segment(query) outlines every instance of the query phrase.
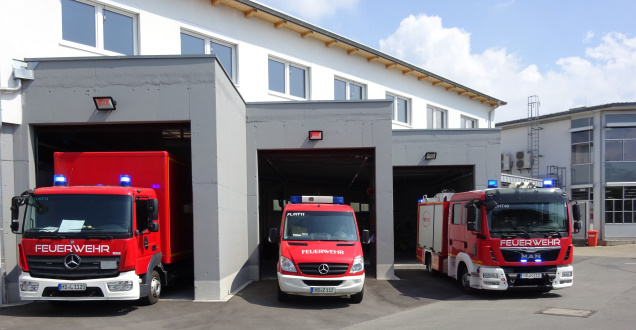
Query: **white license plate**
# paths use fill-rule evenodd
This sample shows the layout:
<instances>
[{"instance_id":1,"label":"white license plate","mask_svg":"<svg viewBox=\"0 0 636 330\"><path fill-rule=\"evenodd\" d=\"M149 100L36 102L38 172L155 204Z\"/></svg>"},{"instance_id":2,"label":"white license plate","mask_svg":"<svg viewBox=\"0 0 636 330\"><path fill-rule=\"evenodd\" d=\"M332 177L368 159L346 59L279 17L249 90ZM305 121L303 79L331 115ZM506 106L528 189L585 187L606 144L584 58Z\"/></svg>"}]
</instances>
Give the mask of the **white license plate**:
<instances>
[{"instance_id":1,"label":"white license plate","mask_svg":"<svg viewBox=\"0 0 636 330\"><path fill-rule=\"evenodd\" d=\"M521 276L521 278L526 279L535 279L542 278L542 274L540 273L522 273Z\"/></svg>"},{"instance_id":2,"label":"white license plate","mask_svg":"<svg viewBox=\"0 0 636 330\"><path fill-rule=\"evenodd\" d=\"M327 294L331 294L336 292L336 288L334 287L312 287L311 289L311 293Z\"/></svg>"},{"instance_id":3,"label":"white license plate","mask_svg":"<svg viewBox=\"0 0 636 330\"><path fill-rule=\"evenodd\" d=\"M70 284L66 283L68 284L58 284L58 290L61 291L85 291L86 289L86 284L84 283L74 283Z\"/></svg>"}]
</instances>

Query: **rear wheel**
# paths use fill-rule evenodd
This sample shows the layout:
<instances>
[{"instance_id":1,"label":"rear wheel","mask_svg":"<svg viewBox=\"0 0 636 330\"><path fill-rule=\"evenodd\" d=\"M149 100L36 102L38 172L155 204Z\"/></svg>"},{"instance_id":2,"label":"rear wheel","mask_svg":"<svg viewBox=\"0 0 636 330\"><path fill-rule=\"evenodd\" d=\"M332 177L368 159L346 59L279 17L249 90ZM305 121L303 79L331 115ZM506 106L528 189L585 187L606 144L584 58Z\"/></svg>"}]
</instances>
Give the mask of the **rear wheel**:
<instances>
[{"instance_id":1,"label":"rear wheel","mask_svg":"<svg viewBox=\"0 0 636 330\"><path fill-rule=\"evenodd\" d=\"M439 272L433 269L432 266L432 257L431 255L427 255L425 265L427 271L433 276L438 276L439 274Z\"/></svg>"},{"instance_id":2,"label":"rear wheel","mask_svg":"<svg viewBox=\"0 0 636 330\"><path fill-rule=\"evenodd\" d=\"M350 302L354 304L358 304L363 300L364 288L358 293L350 295Z\"/></svg>"},{"instance_id":3,"label":"rear wheel","mask_svg":"<svg viewBox=\"0 0 636 330\"><path fill-rule=\"evenodd\" d=\"M151 305L155 304L159 300L161 292L161 279L158 272L155 270L153 270L150 280L148 284L149 286L149 290L148 294L144 299L144 303L147 305Z\"/></svg>"},{"instance_id":4,"label":"rear wheel","mask_svg":"<svg viewBox=\"0 0 636 330\"><path fill-rule=\"evenodd\" d=\"M463 264L461 264L458 270L457 279L458 283L463 291L468 294L474 294L475 290L471 287L470 286L470 274L467 269L467 267Z\"/></svg>"}]
</instances>

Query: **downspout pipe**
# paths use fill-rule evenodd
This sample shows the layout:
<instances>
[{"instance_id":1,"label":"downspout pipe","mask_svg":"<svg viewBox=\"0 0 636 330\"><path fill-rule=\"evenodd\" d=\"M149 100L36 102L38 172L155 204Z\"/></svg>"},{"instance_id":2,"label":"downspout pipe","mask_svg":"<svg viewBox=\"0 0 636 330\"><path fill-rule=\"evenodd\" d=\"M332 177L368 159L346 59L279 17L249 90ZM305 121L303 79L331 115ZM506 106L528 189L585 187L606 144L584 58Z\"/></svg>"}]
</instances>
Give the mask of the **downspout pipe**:
<instances>
[{"instance_id":1,"label":"downspout pipe","mask_svg":"<svg viewBox=\"0 0 636 330\"><path fill-rule=\"evenodd\" d=\"M495 106L490 110L489 109L488 118L488 128L492 128L492 123L493 119L492 118L492 114L497 108L501 106L501 101L497 101L497 105Z\"/></svg>"},{"instance_id":2,"label":"downspout pipe","mask_svg":"<svg viewBox=\"0 0 636 330\"><path fill-rule=\"evenodd\" d=\"M22 86L22 79L16 78L14 76L14 80L16 81L16 86L12 87L4 87L0 86L0 92L5 93L13 93L21 90Z\"/></svg>"}]
</instances>

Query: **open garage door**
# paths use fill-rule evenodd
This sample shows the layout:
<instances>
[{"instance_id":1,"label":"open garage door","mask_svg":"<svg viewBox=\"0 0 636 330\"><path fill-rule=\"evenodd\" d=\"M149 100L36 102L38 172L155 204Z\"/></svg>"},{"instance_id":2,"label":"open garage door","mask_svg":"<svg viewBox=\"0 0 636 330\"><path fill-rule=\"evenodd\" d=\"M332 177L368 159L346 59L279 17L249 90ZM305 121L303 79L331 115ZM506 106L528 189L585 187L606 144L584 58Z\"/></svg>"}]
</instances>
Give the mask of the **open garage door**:
<instances>
[{"instance_id":1,"label":"open garage door","mask_svg":"<svg viewBox=\"0 0 636 330\"><path fill-rule=\"evenodd\" d=\"M131 124L119 124L38 126L34 127L35 138L34 149L36 164L36 185L40 187L53 185L53 153L58 151L65 152L96 152L119 151L167 151L187 169L185 179L190 181L185 184L191 189L182 189L183 192L192 194L191 138L189 122L180 122L178 123ZM162 296L164 298L194 299L193 263L189 261L180 266L178 272L183 274L178 285L167 287ZM184 200L192 201L192 196L183 196ZM192 237L191 228L189 236Z\"/></svg>"},{"instance_id":2,"label":"open garage door","mask_svg":"<svg viewBox=\"0 0 636 330\"><path fill-rule=\"evenodd\" d=\"M290 200L290 196L301 195L316 195L343 196L346 204L351 205L356 213L359 230L368 229L373 233L375 229L374 179L375 175L375 148L363 148L359 149L313 149L291 150L258 150L259 201L259 226L260 244L259 249L260 279L276 278L276 265L278 254L278 244L268 242L268 233L270 228L279 227L284 206ZM365 245L365 257L367 273L375 273L374 255L374 246Z\"/></svg>"},{"instance_id":3,"label":"open garage door","mask_svg":"<svg viewBox=\"0 0 636 330\"><path fill-rule=\"evenodd\" d=\"M404 167L393 167L393 183L394 229L395 263L405 262L409 263L416 261L417 207L418 200L425 195L431 197L444 190L457 192L475 190L474 166L408 166Z\"/></svg>"}]
</instances>

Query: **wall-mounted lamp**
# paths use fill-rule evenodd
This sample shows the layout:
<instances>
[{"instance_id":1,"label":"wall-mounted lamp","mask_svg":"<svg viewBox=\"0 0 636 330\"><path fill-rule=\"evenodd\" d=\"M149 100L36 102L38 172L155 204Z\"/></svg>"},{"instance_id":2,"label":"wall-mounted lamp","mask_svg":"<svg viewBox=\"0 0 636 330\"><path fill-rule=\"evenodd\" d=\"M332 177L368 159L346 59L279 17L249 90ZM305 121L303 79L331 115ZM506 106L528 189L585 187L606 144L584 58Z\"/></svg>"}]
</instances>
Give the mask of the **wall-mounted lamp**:
<instances>
[{"instance_id":1,"label":"wall-mounted lamp","mask_svg":"<svg viewBox=\"0 0 636 330\"><path fill-rule=\"evenodd\" d=\"M93 97L94 102L97 110L116 110L116 102L113 98L109 96L104 96L106 97Z\"/></svg>"},{"instance_id":2,"label":"wall-mounted lamp","mask_svg":"<svg viewBox=\"0 0 636 330\"><path fill-rule=\"evenodd\" d=\"M323 138L323 132L321 131L309 131L309 134L308 139L311 140L322 140Z\"/></svg>"},{"instance_id":3,"label":"wall-mounted lamp","mask_svg":"<svg viewBox=\"0 0 636 330\"><path fill-rule=\"evenodd\" d=\"M436 159L437 153L435 152L426 152L424 156L424 159L427 160L432 160Z\"/></svg>"}]
</instances>

